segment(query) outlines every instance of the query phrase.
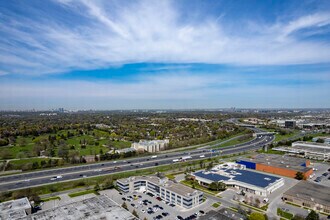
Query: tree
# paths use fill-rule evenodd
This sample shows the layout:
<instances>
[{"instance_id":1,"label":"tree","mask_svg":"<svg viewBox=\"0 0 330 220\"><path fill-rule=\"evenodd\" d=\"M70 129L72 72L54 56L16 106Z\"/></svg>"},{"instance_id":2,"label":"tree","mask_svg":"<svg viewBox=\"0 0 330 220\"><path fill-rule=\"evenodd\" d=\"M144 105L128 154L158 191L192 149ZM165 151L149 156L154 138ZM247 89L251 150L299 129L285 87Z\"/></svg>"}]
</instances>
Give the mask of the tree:
<instances>
[{"instance_id":1,"label":"tree","mask_svg":"<svg viewBox=\"0 0 330 220\"><path fill-rule=\"evenodd\" d=\"M39 168L39 164L36 160L34 163L33 161L32 168L33 169L38 169Z\"/></svg>"},{"instance_id":2,"label":"tree","mask_svg":"<svg viewBox=\"0 0 330 220\"><path fill-rule=\"evenodd\" d=\"M217 191L224 190L226 189L226 184L222 182L213 182L209 185L209 189Z\"/></svg>"},{"instance_id":3,"label":"tree","mask_svg":"<svg viewBox=\"0 0 330 220\"><path fill-rule=\"evenodd\" d=\"M251 220L266 220L265 216L262 214L257 212L253 212L253 214L252 212L248 219Z\"/></svg>"},{"instance_id":4,"label":"tree","mask_svg":"<svg viewBox=\"0 0 330 220\"><path fill-rule=\"evenodd\" d=\"M308 220L319 220L319 214L317 213L313 210L312 209L305 219Z\"/></svg>"},{"instance_id":5,"label":"tree","mask_svg":"<svg viewBox=\"0 0 330 220\"><path fill-rule=\"evenodd\" d=\"M98 183L94 186L94 189L96 192L100 190L100 187Z\"/></svg>"},{"instance_id":6,"label":"tree","mask_svg":"<svg viewBox=\"0 0 330 220\"><path fill-rule=\"evenodd\" d=\"M211 170L213 167L213 161L211 161L208 165L206 169L209 170Z\"/></svg>"},{"instance_id":7,"label":"tree","mask_svg":"<svg viewBox=\"0 0 330 220\"><path fill-rule=\"evenodd\" d=\"M301 172L297 172L295 176L295 179L299 180L303 180L304 178L304 174Z\"/></svg>"},{"instance_id":8,"label":"tree","mask_svg":"<svg viewBox=\"0 0 330 220\"><path fill-rule=\"evenodd\" d=\"M138 218L139 218L139 217L135 209L134 209L132 213L132 214Z\"/></svg>"},{"instance_id":9,"label":"tree","mask_svg":"<svg viewBox=\"0 0 330 220\"><path fill-rule=\"evenodd\" d=\"M128 210L127 204L124 202L123 201L122 208L123 208L127 210Z\"/></svg>"}]
</instances>

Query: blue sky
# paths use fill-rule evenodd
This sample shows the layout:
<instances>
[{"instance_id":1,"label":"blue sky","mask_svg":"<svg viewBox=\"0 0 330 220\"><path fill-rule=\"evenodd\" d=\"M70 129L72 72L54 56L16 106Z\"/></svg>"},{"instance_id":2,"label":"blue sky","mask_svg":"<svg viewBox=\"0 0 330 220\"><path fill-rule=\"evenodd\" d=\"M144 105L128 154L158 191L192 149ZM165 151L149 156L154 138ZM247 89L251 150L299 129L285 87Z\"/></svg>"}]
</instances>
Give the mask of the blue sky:
<instances>
[{"instance_id":1,"label":"blue sky","mask_svg":"<svg viewBox=\"0 0 330 220\"><path fill-rule=\"evenodd\" d=\"M330 1L322 1L212 1L183 0L177 1L140 1L72 0L36 1L0 0L0 109L49 109L61 107L72 109L203 108L239 107L246 108L330 108Z\"/></svg>"}]
</instances>

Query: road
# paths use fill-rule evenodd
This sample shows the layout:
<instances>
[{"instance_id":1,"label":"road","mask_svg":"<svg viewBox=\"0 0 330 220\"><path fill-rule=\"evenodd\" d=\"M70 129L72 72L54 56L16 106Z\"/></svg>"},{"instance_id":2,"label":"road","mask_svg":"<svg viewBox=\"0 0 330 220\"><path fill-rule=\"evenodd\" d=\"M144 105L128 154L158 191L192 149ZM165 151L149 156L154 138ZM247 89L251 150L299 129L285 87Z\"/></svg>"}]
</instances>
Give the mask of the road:
<instances>
[{"instance_id":1,"label":"road","mask_svg":"<svg viewBox=\"0 0 330 220\"><path fill-rule=\"evenodd\" d=\"M190 156L189 161L211 158L221 155L228 155L261 148L265 145L271 143L274 139L274 135L270 134L266 135L258 135L258 133L265 132L256 128L252 129L257 133L257 137L254 139L245 143L221 148L221 150L197 149L184 152L176 152L164 154L158 154L156 158L150 156L133 158L125 160L114 161L85 165L63 168L52 169L20 174L4 176L0 177L0 191L8 191L18 189L34 187L36 186L80 179L111 174L155 167L159 165L165 165L172 164L174 159L177 159L184 156ZM51 181L52 177L61 176L63 177Z\"/></svg>"}]
</instances>

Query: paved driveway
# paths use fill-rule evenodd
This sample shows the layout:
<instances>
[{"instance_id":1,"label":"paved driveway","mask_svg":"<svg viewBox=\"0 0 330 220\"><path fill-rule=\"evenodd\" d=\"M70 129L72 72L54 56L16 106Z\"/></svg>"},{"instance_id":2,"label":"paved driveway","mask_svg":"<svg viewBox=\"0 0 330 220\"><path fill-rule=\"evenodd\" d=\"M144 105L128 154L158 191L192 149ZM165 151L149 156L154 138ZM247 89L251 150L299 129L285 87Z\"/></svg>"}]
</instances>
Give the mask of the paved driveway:
<instances>
[{"instance_id":1,"label":"paved driveway","mask_svg":"<svg viewBox=\"0 0 330 220\"><path fill-rule=\"evenodd\" d=\"M128 193L120 195L120 194L117 190L111 189L113 190L109 190L101 191L100 194L105 194L115 201L117 204L122 205L124 201L131 213L135 209L138 214L140 219L146 218L150 220L158 215L162 215L163 212L166 212L170 214L169 216L162 218L165 220L173 220L179 215L185 218L193 214L202 210L206 212L211 209L214 200L208 199L202 204L194 208L190 209L185 209L179 206L171 207L163 202L158 200L154 197L150 197L150 196L143 193L133 192L135 193ZM153 208L154 205L162 206L163 210L158 209L155 213L151 214L142 211L142 210L147 211L148 208ZM132 196L135 195L142 197L131 201L127 201L128 196ZM152 202L146 206L139 203L144 200L148 200ZM126 201L123 200L122 198L126 198ZM132 203L134 206L133 208Z\"/></svg>"}]
</instances>

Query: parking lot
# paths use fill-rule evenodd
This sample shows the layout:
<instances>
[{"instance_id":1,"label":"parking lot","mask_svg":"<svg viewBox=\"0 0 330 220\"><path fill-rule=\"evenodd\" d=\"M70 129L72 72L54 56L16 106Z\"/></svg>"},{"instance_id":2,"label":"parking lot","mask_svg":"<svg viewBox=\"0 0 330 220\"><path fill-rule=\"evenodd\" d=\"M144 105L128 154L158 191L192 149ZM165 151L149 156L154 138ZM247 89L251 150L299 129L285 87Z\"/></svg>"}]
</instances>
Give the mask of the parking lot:
<instances>
[{"instance_id":1,"label":"parking lot","mask_svg":"<svg viewBox=\"0 0 330 220\"><path fill-rule=\"evenodd\" d=\"M322 185L330 187L330 165L325 163L315 163L313 164L314 172L314 176L308 180L314 182L312 183L317 183Z\"/></svg>"},{"instance_id":2,"label":"parking lot","mask_svg":"<svg viewBox=\"0 0 330 220\"><path fill-rule=\"evenodd\" d=\"M120 205L124 202L126 203L129 210L131 213L135 209L140 219L145 219L151 220L156 219L173 220L180 216L184 219L195 219L203 213L209 210L211 206L211 201L206 200L203 204L191 209L185 209L181 207L177 206L172 206L164 201L160 201L156 199L156 196L152 197L148 194L136 192L132 193L125 193L127 194L120 193L116 190L107 190L102 192L103 193L108 195L112 199ZM196 212L195 218L193 216Z\"/></svg>"}]
</instances>

